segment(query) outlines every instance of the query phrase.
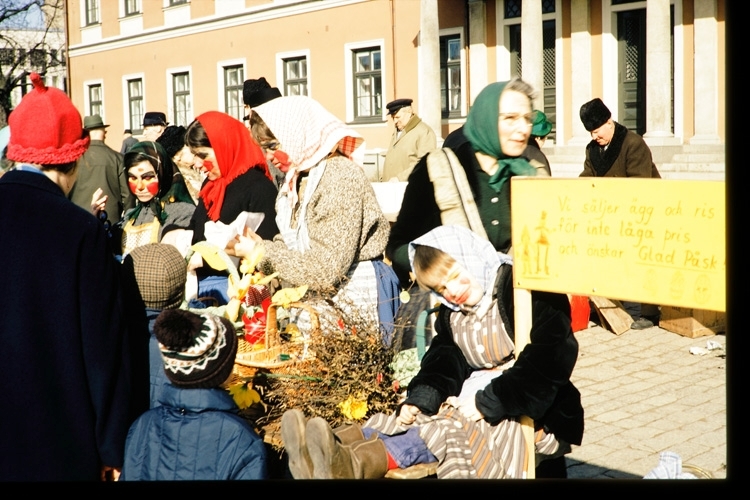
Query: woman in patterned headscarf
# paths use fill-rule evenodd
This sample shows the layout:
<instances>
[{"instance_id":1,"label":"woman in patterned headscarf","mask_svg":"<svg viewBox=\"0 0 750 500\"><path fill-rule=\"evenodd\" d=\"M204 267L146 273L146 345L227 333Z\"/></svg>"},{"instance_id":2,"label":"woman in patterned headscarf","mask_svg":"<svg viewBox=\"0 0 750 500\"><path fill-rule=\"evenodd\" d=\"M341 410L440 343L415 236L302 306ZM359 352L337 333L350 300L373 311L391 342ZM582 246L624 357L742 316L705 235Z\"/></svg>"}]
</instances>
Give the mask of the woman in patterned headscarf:
<instances>
[{"instance_id":1,"label":"woman in patterned headscarf","mask_svg":"<svg viewBox=\"0 0 750 500\"><path fill-rule=\"evenodd\" d=\"M276 203L276 220L281 234L275 238L256 239L265 249L265 258L261 265L268 271L277 271L281 279L293 286L307 285L314 291L336 293L338 297L348 297L348 302L368 307L372 314L378 313L381 328L388 337L393 327L392 320L398 305L398 284L392 269L381 260L389 232L389 224L382 211L362 167L364 144L362 137L348 127L316 101L306 96L278 97L253 109L265 123L278 141L277 149L283 152L288 164L285 178Z\"/></svg>"}]
</instances>

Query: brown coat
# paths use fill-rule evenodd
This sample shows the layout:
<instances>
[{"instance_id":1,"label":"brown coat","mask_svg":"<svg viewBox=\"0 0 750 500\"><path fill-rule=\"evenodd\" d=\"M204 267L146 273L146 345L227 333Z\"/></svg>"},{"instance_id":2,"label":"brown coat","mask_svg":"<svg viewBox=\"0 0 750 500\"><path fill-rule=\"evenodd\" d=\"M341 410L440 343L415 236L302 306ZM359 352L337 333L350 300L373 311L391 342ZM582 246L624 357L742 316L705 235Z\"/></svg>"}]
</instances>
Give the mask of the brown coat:
<instances>
[{"instance_id":1,"label":"brown coat","mask_svg":"<svg viewBox=\"0 0 750 500\"><path fill-rule=\"evenodd\" d=\"M615 121L615 132L606 151L602 153L601 148L593 139L586 147L586 157L583 170L579 177L624 177L661 178L659 173L653 161L651 151L641 136L629 130Z\"/></svg>"}]
</instances>

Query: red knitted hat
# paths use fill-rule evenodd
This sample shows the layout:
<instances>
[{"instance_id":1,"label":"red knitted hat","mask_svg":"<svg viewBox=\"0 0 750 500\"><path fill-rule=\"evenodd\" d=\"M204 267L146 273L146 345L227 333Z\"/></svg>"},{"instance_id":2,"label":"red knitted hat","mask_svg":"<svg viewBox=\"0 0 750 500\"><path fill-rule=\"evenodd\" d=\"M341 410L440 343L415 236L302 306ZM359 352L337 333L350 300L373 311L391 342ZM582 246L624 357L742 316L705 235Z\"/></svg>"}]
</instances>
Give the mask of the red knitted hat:
<instances>
[{"instance_id":1,"label":"red knitted hat","mask_svg":"<svg viewBox=\"0 0 750 500\"><path fill-rule=\"evenodd\" d=\"M83 134L81 115L65 93L54 87L46 87L37 73L31 73L30 77L34 88L22 100L9 116L9 125L12 132L6 155L8 159L18 162L25 162L42 165L63 164L74 161L85 152L89 144L89 136Z\"/></svg>"}]
</instances>

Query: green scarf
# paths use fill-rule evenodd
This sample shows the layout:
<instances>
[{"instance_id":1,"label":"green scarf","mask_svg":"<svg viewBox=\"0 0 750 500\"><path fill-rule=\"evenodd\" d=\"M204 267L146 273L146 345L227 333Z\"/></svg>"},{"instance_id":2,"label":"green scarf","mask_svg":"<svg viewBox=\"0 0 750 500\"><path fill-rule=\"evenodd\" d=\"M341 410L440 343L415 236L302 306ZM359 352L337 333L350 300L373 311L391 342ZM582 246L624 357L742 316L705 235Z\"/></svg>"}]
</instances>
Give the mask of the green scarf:
<instances>
[{"instance_id":1,"label":"green scarf","mask_svg":"<svg viewBox=\"0 0 750 500\"><path fill-rule=\"evenodd\" d=\"M536 170L524 157L508 157L502 152L499 137L499 100L502 92L508 82L498 82L487 85L477 96L469 112L463 128L464 133L475 150L497 158L499 169L490 177L489 186L499 193L505 182L511 177L516 175L529 176L536 176Z\"/></svg>"}]
</instances>

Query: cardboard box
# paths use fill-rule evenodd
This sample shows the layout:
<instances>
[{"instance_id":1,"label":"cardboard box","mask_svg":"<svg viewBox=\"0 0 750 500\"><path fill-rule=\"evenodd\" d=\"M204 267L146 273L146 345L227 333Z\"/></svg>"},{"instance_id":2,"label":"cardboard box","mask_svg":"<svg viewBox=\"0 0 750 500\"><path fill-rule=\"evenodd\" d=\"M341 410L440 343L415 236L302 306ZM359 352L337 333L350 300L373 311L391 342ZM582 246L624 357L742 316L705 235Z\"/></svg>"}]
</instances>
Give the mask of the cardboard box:
<instances>
[{"instance_id":1,"label":"cardboard box","mask_svg":"<svg viewBox=\"0 0 750 500\"><path fill-rule=\"evenodd\" d=\"M725 332L726 328L726 314L723 312L668 306L662 306L659 326L664 329L677 334L691 338L714 335L720 332Z\"/></svg>"}]
</instances>

